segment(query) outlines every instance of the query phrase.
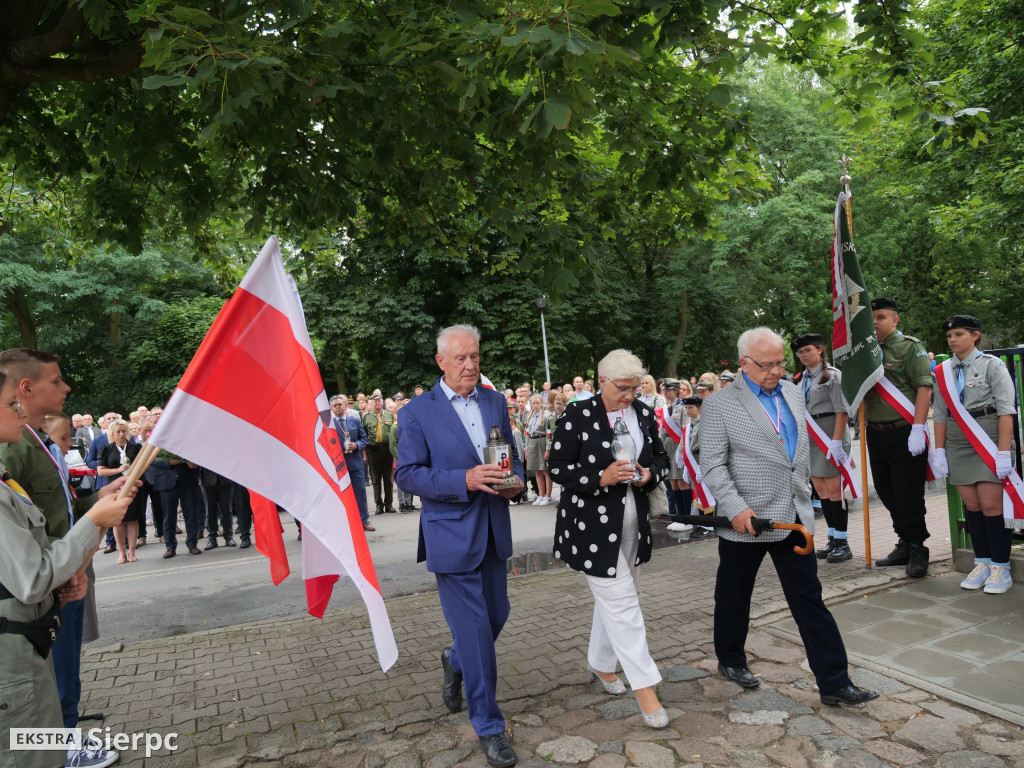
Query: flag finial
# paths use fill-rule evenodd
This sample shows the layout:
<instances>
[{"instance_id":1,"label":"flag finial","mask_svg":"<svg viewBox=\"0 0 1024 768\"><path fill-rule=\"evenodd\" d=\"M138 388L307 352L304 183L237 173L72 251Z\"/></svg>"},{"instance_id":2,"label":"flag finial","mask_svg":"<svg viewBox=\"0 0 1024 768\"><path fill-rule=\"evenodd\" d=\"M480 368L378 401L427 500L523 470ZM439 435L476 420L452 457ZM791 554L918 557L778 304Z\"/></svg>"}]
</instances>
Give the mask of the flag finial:
<instances>
[{"instance_id":1,"label":"flag finial","mask_svg":"<svg viewBox=\"0 0 1024 768\"><path fill-rule=\"evenodd\" d=\"M843 154L837 165L841 168L842 174L839 182L844 185L846 193L849 193L849 187L851 182L851 178L849 172L849 167L852 163L852 159Z\"/></svg>"}]
</instances>

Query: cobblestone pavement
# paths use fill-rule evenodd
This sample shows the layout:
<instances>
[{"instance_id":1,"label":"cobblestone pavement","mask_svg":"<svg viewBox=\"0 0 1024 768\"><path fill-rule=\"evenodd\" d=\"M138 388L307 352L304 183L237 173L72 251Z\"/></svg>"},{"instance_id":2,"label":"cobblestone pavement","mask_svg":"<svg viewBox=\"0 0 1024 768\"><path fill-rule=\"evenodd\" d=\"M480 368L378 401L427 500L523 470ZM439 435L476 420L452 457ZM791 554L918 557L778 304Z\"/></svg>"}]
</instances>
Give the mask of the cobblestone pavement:
<instances>
[{"instance_id":1,"label":"cobblestone pavement","mask_svg":"<svg viewBox=\"0 0 1024 768\"><path fill-rule=\"evenodd\" d=\"M498 643L499 695L523 767L553 763L611 768L667 768L681 765L835 767L859 766L1024 767L1024 733L1017 725L959 706L875 672L853 668L854 681L880 691L881 699L858 708L830 708L819 703L801 646L767 632L767 625L788 615L774 571L766 562L757 586L748 648L752 668L764 682L759 690L745 691L717 676L711 643L712 591L718 550L713 540L658 551L642 574L641 595L651 649L666 678L658 690L672 722L661 732L644 727L633 695L610 697L587 678L585 658L592 604L584 578L566 569L544 572L510 580L511 617ZM386 676L378 667L364 610L354 607L329 611L324 620L294 617L86 651L82 711L103 710L111 732L178 732L176 752L122 751L122 766L336 766L348 768L480 768L486 765L464 712L451 716L441 703L439 651L450 641L435 591L387 601L401 656ZM833 605L905 583L902 569L867 569L852 561L821 568L826 600ZM933 563L934 575L949 568Z\"/></svg>"}]
</instances>

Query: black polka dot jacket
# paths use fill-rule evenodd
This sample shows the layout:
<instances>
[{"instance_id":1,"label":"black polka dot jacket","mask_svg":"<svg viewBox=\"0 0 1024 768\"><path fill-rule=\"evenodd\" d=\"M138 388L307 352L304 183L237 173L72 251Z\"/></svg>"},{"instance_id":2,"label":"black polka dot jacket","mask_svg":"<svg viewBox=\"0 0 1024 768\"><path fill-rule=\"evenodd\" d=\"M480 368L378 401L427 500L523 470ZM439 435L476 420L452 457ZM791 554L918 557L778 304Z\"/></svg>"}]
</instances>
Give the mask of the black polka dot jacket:
<instances>
[{"instance_id":1,"label":"black polka dot jacket","mask_svg":"<svg viewBox=\"0 0 1024 768\"><path fill-rule=\"evenodd\" d=\"M552 480L563 487L557 511L553 554L573 569L597 577L615 577L625 509L627 485L600 486L600 475L613 461L611 446L613 432L601 395L570 403L556 424L549 459ZM650 560L652 548L650 523L648 517L648 493L669 474L669 459L658 436L658 428L653 409L635 400L633 404L644 439L638 462L650 470L653 478L642 487L632 486L637 509L639 544L636 560L637 566Z\"/></svg>"}]
</instances>

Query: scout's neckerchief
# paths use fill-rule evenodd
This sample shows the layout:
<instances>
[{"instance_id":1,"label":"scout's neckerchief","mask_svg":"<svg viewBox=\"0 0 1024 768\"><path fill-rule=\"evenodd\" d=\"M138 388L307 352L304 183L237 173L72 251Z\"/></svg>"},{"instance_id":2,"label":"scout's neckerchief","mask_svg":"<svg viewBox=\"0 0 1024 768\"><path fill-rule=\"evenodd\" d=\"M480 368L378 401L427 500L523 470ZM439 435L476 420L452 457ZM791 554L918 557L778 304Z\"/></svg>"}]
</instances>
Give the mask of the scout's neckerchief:
<instances>
[{"instance_id":1,"label":"scout's neckerchief","mask_svg":"<svg viewBox=\"0 0 1024 768\"><path fill-rule=\"evenodd\" d=\"M681 443L683 432L671 417L668 404L657 410L660 425L678 447ZM677 407L684 407L680 402Z\"/></svg>"},{"instance_id":2,"label":"scout's neckerchief","mask_svg":"<svg viewBox=\"0 0 1024 768\"><path fill-rule=\"evenodd\" d=\"M4 464L0 461L0 480L14 491L25 504L32 505L31 500L26 491L12 477Z\"/></svg>"},{"instance_id":3,"label":"scout's neckerchief","mask_svg":"<svg viewBox=\"0 0 1024 768\"><path fill-rule=\"evenodd\" d=\"M808 412L804 412L810 438L826 456L828 460L839 472L842 479L842 486L844 490L849 489L853 499L859 499L862 495L861 490L856 478L851 458L847 456L846 462L840 464L835 457L828 455L829 445L829 438Z\"/></svg>"},{"instance_id":4,"label":"scout's neckerchief","mask_svg":"<svg viewBox=\"0 0 1024 768\"><path fill-rule=\"evenodd\" d=\"M936 371L936 379L940 393L950 413L971 445L991 471L995 474L995 458L998 450L991 438L981 427L960 401L955 388L955 375L952 369L952 358L937 366ZM1000 482L1003 487L1003 516L1006 527L1011 529L1024 530L1024 482L1016 470L1011 469L1010 474Z\"/></svg>"},{"instance_id":5,"label":"scout's neckerchief","mask_svg":"<svg viewBox=\"0 0 1024 768\"><path fill-rule=\"evenodd\" d=\"M703 509L709 509L715 506L716 502L710 490L703 481L696 481L698 466L697 462L691 450L692 424L687 424L682 430L680 444L683 448L684 465L694 486L694 491L700 505Z\"/></svg>"},{"instance_id":6,"label":"scout's neckerchief","mask_svg":"<svg viewBox=\"0 0 1024 768\"><path fill-rule=\"evenodd\" d=\"M910 424L914 424L914 414L915 406L906 395L899 390L889 379L883 377L874 387L879 396L897 412L899 416ZM928 457L927 480L931 481L946 475L934 465L935 457L928 431L925 424L925 438Z\"/></svg>"}]
</instances>

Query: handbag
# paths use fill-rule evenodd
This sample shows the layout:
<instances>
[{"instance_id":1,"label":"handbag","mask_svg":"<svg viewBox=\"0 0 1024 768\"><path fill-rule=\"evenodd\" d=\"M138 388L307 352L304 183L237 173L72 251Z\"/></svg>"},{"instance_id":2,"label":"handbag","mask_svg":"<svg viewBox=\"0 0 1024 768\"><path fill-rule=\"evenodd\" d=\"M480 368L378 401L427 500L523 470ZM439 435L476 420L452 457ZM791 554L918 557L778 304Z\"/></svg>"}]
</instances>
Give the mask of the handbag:
<instances>
[{"instance_id":1,"label":"handbag","mask_svg":"<svg viewBox=\"0 0 1024 768\"><path fill-rule=\"evenodd\" d=\"M649 508L648 512L649 518L654 518L669 515L669 507L666 489L663 482L658 482L654 488L647 494Z\"/></svg>"}]
</instances>

